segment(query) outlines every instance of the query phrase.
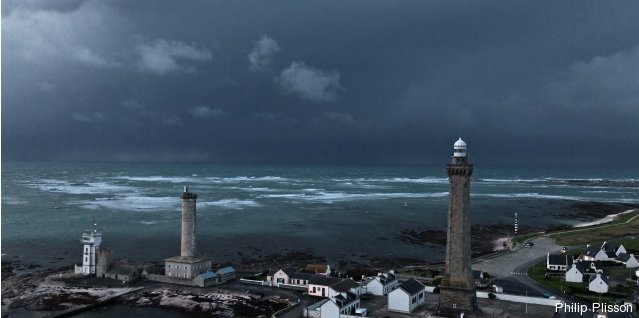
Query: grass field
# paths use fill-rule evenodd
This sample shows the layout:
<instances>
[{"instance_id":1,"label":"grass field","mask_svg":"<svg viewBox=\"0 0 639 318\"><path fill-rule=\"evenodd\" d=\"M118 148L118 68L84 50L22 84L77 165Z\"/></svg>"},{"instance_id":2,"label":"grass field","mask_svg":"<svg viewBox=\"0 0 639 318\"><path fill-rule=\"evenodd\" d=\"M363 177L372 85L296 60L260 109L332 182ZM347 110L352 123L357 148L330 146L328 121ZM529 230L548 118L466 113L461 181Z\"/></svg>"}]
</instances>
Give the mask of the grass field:
<instances>
[{"instance_id":1,"label":"grass field","mask_svg":"<svg viewBox=\"0 0 639 318\"><path fill-rule=\"evenodd\" d=\"M611 222L605 224L565 231L558 232L548 236L554 239L558 245L577 245L605 241L611 238L639 236L639 209L632 212L621 215ZM639 250L639 238L634 239L627 239L627 243L623 242L627 249L635 250Z\"/></svg>"}]
</instances>

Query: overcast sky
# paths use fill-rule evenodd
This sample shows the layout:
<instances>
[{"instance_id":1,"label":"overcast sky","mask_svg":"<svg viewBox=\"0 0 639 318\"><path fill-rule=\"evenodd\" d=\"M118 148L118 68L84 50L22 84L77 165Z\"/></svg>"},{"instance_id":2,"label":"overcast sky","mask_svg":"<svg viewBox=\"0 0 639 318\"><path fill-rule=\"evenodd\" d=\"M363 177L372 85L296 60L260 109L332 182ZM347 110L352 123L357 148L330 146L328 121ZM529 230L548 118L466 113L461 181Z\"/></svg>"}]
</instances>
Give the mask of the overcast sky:
<instances>
[{"instance_id":1,"label":"overcast sky","mask_svg":"<svg viewBox=\"0 0 639 318\"><path fill-rule=\"evenodd\" d=\"M453 142L460 136L467 141L473 161L484 164L628 164L638 166L639 154L639 1L363 1L151 1L3 0L2 9L2 160L54 160L270 163L393 164L438 164L449 159Z\"/></svg>"}]
</instances>

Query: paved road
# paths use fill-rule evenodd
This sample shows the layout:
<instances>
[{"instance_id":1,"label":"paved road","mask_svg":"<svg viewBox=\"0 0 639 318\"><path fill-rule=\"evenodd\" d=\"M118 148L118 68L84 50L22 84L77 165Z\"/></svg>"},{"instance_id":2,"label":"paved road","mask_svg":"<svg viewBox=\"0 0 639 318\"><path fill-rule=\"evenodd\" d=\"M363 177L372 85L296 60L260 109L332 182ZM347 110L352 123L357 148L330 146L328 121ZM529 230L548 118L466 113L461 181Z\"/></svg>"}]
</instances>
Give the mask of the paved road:
<instances>
[{"instance_id":1,"label":"paved road","mask_svg":"<svg viewBox=\"0 0 639 318\"><path fill-rule=\"evenodd\" d=\"M489 273L494 278L504 278L512 276L516 273L526 273L528 267L524 268L520 265L525 264L532 265L532 260L537 260L545 256L549 253L558 252L561 248L560 246L556 245L552 239L545 237L533 239L532 241L535 245L531 248L520 248L510 253L500 255L496 257L482 260L473 264L472 267L475 270L481 270Z\"/></svg>"}]
</instances>

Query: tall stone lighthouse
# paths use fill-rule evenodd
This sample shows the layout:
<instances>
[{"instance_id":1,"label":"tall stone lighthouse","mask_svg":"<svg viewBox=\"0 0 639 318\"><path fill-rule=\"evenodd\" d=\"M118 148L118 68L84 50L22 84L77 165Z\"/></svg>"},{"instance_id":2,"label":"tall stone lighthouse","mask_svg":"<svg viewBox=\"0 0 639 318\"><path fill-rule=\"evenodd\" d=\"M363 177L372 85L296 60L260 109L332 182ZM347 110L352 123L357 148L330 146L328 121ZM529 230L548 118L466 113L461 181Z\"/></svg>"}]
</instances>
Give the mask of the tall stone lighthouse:
<instances>
[{"instance_id":1,"label":"tall stone lighthouse","mask_svg":"<svg viewBox=\"0 0 639 318\"><path fill-rule=\"evenodd\" d=\"M194 257L196 254L196 238L195 234L196 224L196 204L197 194L188 191L188 187L184 187L184 191L181 196L182 202L182 207L181 216L182 220L181 225L181 257Z\"/></svg>"},{"instance_id":2,"label":"tall stone lighthouse","mask_svg":"<svg viewBox=\"0 0 639 318\"><path fill-rule=\"evenodd\" d=\"M191 284L187 280L192 280L199 275L211 271L212 260L208 257L196 255L196 206L197 194L190 192L188 188L184 186L184 190L180 197L182 199L181 222L181 244L180 255L171 258L165 259L165 276L169 277L171 283L178 283Z\"/></svg>"},{"instance_id":3,"label":"tall stone lighthouse","mask_svg":"<svg viewBox=\"0 0 639 318\"><path fill-rule=\"evenodd\" d=\"M454 144L454 151L451 162L445 166L449 179L449 200L446 257L444 276L440 288L440 294L438 311L442 314L457 316L461 313L479 313L476 297L475 285L471 268L471 245L469 213L470 209L470 180L473 170L473 165L468 163L466 143L460 138Z\"/></svg>"}]
</instances>

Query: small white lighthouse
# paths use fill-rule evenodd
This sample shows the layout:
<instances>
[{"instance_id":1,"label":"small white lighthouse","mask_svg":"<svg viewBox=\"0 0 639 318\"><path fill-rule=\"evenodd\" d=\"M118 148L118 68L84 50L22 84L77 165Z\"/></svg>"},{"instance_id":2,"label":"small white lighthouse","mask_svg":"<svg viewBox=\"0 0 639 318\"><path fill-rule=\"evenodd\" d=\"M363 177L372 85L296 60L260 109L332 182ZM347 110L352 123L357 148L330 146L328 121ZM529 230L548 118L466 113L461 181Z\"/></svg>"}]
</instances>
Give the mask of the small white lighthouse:
<instances>
[{"instance_id":1,"label":"small white lighthouse","mask_svg":"<svg viewBox=\"0 0 639 318\"><path fill-rule=\"evenodd\" d=\"M82 235L81 241L83 244L83 257L82 266L80 267L76 265L75 272L80 273L85 275L96 274L96 252L99 248L101 243L101 238L102 234L97 229L97 224L94 222L92 230L85 231Z\"/></svg>"}]
</instances>

